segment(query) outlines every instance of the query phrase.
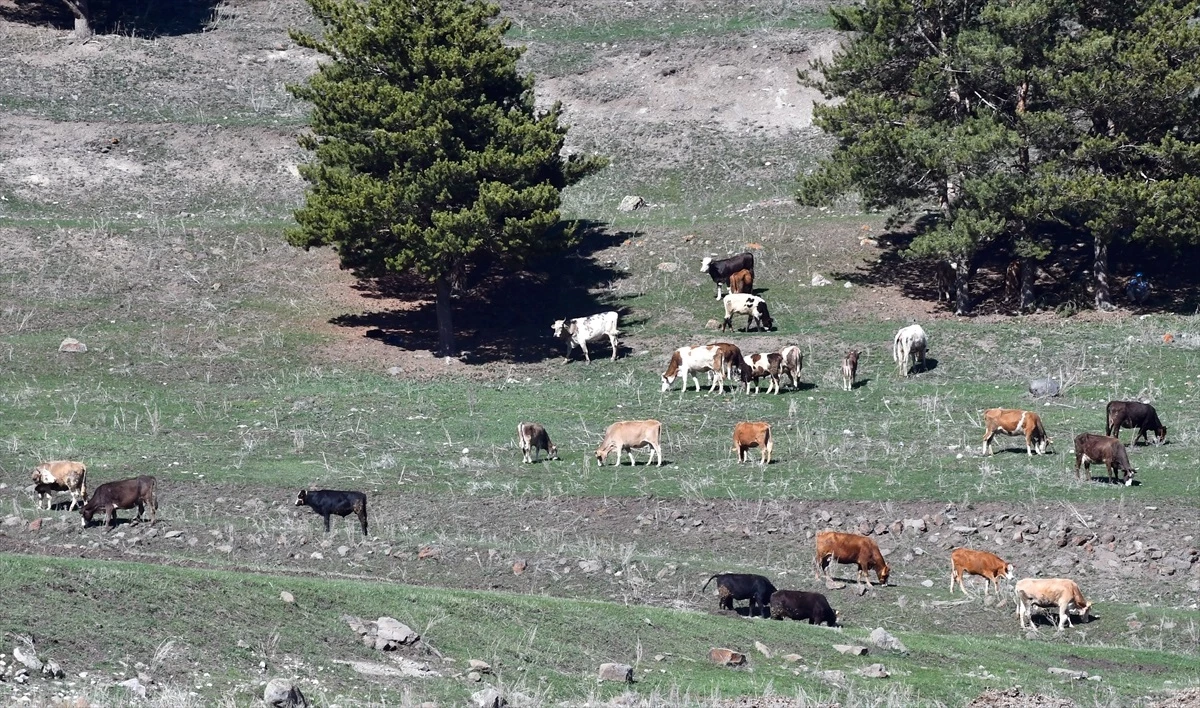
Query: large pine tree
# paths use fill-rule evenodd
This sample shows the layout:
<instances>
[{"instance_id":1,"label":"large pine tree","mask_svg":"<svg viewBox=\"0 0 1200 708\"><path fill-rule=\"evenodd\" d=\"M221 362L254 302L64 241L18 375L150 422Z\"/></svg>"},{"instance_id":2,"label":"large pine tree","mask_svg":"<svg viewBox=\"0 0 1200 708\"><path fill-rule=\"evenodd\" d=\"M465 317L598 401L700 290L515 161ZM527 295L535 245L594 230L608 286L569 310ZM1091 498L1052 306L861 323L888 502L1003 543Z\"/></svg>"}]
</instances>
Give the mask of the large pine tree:
<instances>
[{"instance_id":1,"label":"large pine tree","mask_svg":"<svg viewBox=\"0 0 1200 708\"><path fill-rule=\"evenodd\" d=\"M505 46L502 40L511 23L498 17L499 7L479 0L307 0L325 29L320 38L293 30L294 40L329 57L305 84L290 87L295 96L312 103L311 130L300 142L316 156L300 173L311 184L286 238L295 246L335 246L343 265L363 278L414 271L435 285L440 354L454 353L451 293L466 273L480 263L519 263L533 253L565 245L558 223L561 190L603 166L601 158L564 159L561 154L567 130L558 104L541 113L535 109L532 76L519 74L516 66L523 49Z\"/></svg>"}]
</instances>

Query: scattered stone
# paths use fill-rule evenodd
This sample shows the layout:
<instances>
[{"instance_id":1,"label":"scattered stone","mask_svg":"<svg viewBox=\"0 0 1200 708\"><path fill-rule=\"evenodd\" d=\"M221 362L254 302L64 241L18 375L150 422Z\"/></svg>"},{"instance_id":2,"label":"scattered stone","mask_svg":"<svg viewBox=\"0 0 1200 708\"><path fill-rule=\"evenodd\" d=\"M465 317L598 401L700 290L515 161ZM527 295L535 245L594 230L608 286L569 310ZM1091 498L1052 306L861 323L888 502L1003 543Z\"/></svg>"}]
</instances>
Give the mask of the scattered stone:
<instances>
[{"instance_id":1,"label":"scattered stone","mask_svg":"<svg viewBox=\"0 0 1200 708\"><path fill-rule=\"evenodd\" d=\"M977 527L969 526L954 526L952 528L954 532L959 533L965 535L970 535L974 534L978 531Z\"/></svg>"},{"instance_id":2,"label":"scattered stone","mask_svg":"<svg viewBox=\"0 0 1200 708\"><path fill-rule=\"evenodd\" d=\"M928 529L924 519L905 519L903 522L903 530L907 530L911 529L917 532L923 533Z\"/></svg>"},{"instance_id":3,"label":"scattered stone","mask_svg":"<svg viewBox=\"0 0 1200 708\"><path fill-rule=\"evenodd\" d=\"M406 625L391 617L381 617L375 622L376 628L375 649L383 651L394 650L400 646L415 643L420 637L416 632Z\"/></svg>"},{"instance_id":4,"label":"scattered stone","mask_svg":"<svg viewBox=\"0 0 1200 708\"><path fill-rule=\"evenodd\" d=\"M346 556L349 551L350 550L348 546L342 545L337 548L337 553L342 557Z\"/></svg>"},{"instance_id":5,"label":"scattered stone","mask_svg":"<svg viewBox=\"0 0 1200 708\"><path fill-rule=\"evenodd\" d=\"M631 212L640 208L647 206L647 202L640 196L629 195L623 198L617 208L621 212Z\"/></svg>"},{"instance_id":6,"label":"scattered stone","mask_svg":"<svg viewBox=\"0 0 1200 708\"><path fill-rule=\"evenodd\" d=\"M30 647L23 647L19 645L14 647L13 651L13 655L17 662L21 663L31 671L40 672L43 667L43 663L37 656L35 651Z\"/></svg>"},{"instance_id":7,"label":"scattered stone","mask_svg":"<svg viewBox=\"0 0 1200 708\"><path fill-rule=\"evenodd\" d=\"M1057 667L1049 667L1048 670L1049 673L1061 676L1075 680L1082 680L1087 678L1088 676L1087 672Z\"/></svg>"},{"instance_id":8,"label":"scattered stone","mask_svg":"<svg viewBox=\"0 0 1200 708\"><path fill-rule=\"evenodd\" d=\"M366 661L352 660L333 660L333 663L344 664L348 666L357 673L367 676L386 677L405 677L422 678L441 677L440 673L430 668L429 664L401 657L393 658L394 665Z\"/></svg>"},{"instance_id":9,"label":"scattered stone","mask_svg":"<svg viewBox=\"0 0 1200 708\"><path fill-rule=\"evenodd\" d=\"M136 678L132 678L127 680L119 682L116 685L120 686L126 689L131 693L143 699L146 699L146 687ZM272 704L268 703L268 705L278 705L276 704ZM286 705L293 705L291 704L283 704Z\"/></svg>"},{"instance_id":10,"label":"scattered stone","mask_svg":"<svg viewBox=\"0 0 1200 708\"><path fill-rule=\"evenodd\" d=\"M815 672L815 675L822 680L835 684L844 685L846 680L846 675L844 671L838 670L824 670Z\"/></svg>"},{"instance_id":11,"label":"scattered stone","mask_svg":"<svg viewBox=\"0 0 1200 708\"><path fill-rule=\"evenodd\" d=\"M856 645L848 645L836 644L832 647L841 654L853 655L857 656L866 655L868 651L867 647Z\"/></svg>"},{"instance_id":12,"label":"scattered stone","mask_svg":"<svg viewBox=\"0 0 1200 708\"><path fill-rule=\"evenodd\" d=\"M922 581L921 585L924 587L928 588L933 587L934 583L932 580L927 579L923 581Z\"/></svg>"},{"instance_id":13,"label":"scattered stone","mask_svg":"<svg viewBox=\"0 0 1200 708\"><path fill-rule=\"evenodd\" d=\"M165 533L164 536L165 538L170 539L179 537L182 535L182 531L178 530L173 530Z\"/></svg>"},{"instance_id":14,"label":"scattered stone","mask_svg":"<svg viewBox=\"0 0 1200 708\"><path fill-rule=\"evenodd\" d=\"M63 340L60 344L58 351L64 353L86 353L88 350L87 345L76 339L68 337Z\"/></svg>"},{"instance_id":15,"label":"scattered stone","mask_svg":"<svg viewBox=\"0 0 1200 708\"><path fill-rule=\"evenodd\" d=\"M1058 396L1061 390L1061 385L1057 381L1047 378L1033 380L1029 385L1029 392L1036 397L1053 397Z\"/></svg>"},{"instance_id":16,"label":"scattered stone","mask_svg":"<svg viewBox=\"0 0 1200 708\"><path fill-rule=\"evenodd\" d=\"M782 658L786 661L790 663L796 663L801 662L803 658L800 654L790 653L783 656Z\"/></svg>"},{"instance_id":17,"label":"scattered stone","mask_svg":"<svg viewBox=\"0 0 1200 708\"><path fill-rule=\"evenodd\" d=\"M440 550L430 546L426 546L419 549L417 556L418 560L437 559L440 555Z\"/></svg>"},{"instance_id":18,"label":"scattered stone","mask_svg":"<svg viewBox=\"0 0 1200 708\"><path fill-rule=\"evenodd\" d=\"M472 702L476 708L503 708L508 705L507 701L499 691L493 687L489 687L471 694Z\"/></svg>"},{"instance_id":19,"label":"scattered stone","mask_svg":"<svg viewBox=\"0 0 1200 708\"><path fill-rule=\"evenodd\" d=\"M846 587L845 583L831 579L832 578L827 578L825 582L825 588L832 590L841 589Z\"/></svg>"},{"instance_id":20,"label":"scattered stone","mask_svg":"<svg viewBox=\"0 0 1200 708\"><path fill-rule=\"evenodd\" d=\"M284 602L290 604L295 603L295 598L293 594L287 591L280 591L280 599Z\"/></svg>"},{"instance_id":21,"label":"scattered stone","mask_svg":"<svg viewBox=\"0 0 1200 708\"><path fill-rule=\"evenodd\" d=\"M633 683L633 667L629 665L617 663L605 663L600 665L598 673L598 681L612 681L628 683Z\"/></svg>"},{"instance_id":22,"label":"scattered stone","mask_svg":"<svg viewBox=\"0 0 1200 708\"><path fill-rule=\"evenodd\" d=\"M603 570L603 564L600 560L591 559L589 560L582 560L578 562L578 566L584 573L595 573Z\"/></svg>"},{"instance_id":23,"label":"scattered stone","mask_svg":"<svg viewBox=\"0 0 1200 708\"><path fill-rule=\"evenodd\" d=\"M719 665L730 666L740 666L745 664L747 660L745 655L735 651L725 648L711 648L708 655L711 662Z\"/></svg>"},{"instance_id":24,"label":"scattered stone","mask_svg":"<svg viewBox=\"0 0 1200 708\"><path fill-rule=\"evenodd\" d=\"M234 547L230 544L222 544L215 547L216 551L224 553L231 553Z\"/></svg>"},{"instance_id":25,"label":"scattered stone","mask_svg":"<svg viewBox=\"0 0 1200 708\"><path fill-rule=\"evenodd\" d=\"M470 671L467 675L467 679L472 682L482 682L482 674L477 671Z\"/></svg>"},{"instance_id":26,"label":"scattered stone","mask_svg":"<svg viewBox=\"0 0 1200 708\"><path fill-rule=\"evenodd\" d=\"M40 518L31 520L27 527L30 532L36 532L40 530L44 521Z\"/></svg>"},{"instance_id":27,"label":"scattered stone","mask_svg":"<svg viewBox=\"0 0 1200 708\"><path fill-rule=\"evenodd\" d=\"M402 367L397 366L393 366L386 369L386 373L390 376L396 376L401 375L404 371Z\"/></svg>"},{"instance_id":28,"label":"scattered stone","mask_svg":"<svg viewBox=\"0 0 1200 708\"><path fill-rule=\"evenodd\" d=\"M710 330L715 330L719 328L722 323L714 319L710 319L705 323L704 328Z\"/></svg>"},{"instance_id":29,"label":"scattered stone","mask_svg":"<svg viewBox=\"0 0 1200 708\"><path fill-rule=\"evenodd\" d=\"M860 669L856 672L861 676L869 678L888 678L890 675L882 664L876 663Z\"/></svg>"},{"instance_id":30,"label":"scattered stone","mask_svg":"<svg viewBox=\"0 0 1200 708\"><path fill-rule=\"evenodd\" d=\"M876 646L882 649L903 653L907 653L908 649L900 640L881 627L878 627L871 632L869 637L870 641Z\"/></svg>"},{"instance_id":31,"label":"scattered stone","mask_svg":"<svg viewBox=\"0 0 1200 708\"><path fill-rule=\"evenodd\" d=\"M489 663L476 659L472 659L468 661L470 669L482 673L491 673L492 669Z\"/></svg>"},{"instance_id":32,"label":"scattered stone","mask_svg":"<svg viewBox=\"0 0 1200 708\"><path fill-rule=\"evenodd\" d=\"M766 658L769 659L773 656L772 655L768 647L760 641L756 641L755 646L756 650Z\"/></svg>"},{"instance_id":33,"label":"scattered stone","mask_svg":"<svg viewBox=\"0 0 1200 708\"><path fill-rule=\"evenodd\" d=\"M678 268L678 264L671 262L662 262L657 265L657 269L663 272L672 273L676 272Z\"/></svg>"},{"instance_id":34,"label":"scattered stone","mask_svg":"<svg viewBox=\"0 0 1200 708\"><path fill-rule=\"evenodd\" d=\"M832 282L819 273L813 273L811 280L811 285L814 287L821 287L831 285Z\"/></svg>"},{"instance_id":35,"label":"scattered stone","mask_svg":"<svg viewBox=\"0 0 1200 708\"><path fill-rule=\"evenodd\" d=\"M523 559L519 559L513 563L512 567L512 571L514 575L521 575L526 570L527 566L527 561Z\"/></svg>"},{"instance_id":36,"label":"scattered stone","mask_svg":"<svg viewBox=\"0 0 1200 708\"><path fill-rule=\"evenodd\" d=\"M989 689L968 704L965 708L1077 708L1077 704L1069 699L1052 697L1041 694L1022 694L1020 687L1015 686L1007 689Z\"/></svg>"}]
</instances>

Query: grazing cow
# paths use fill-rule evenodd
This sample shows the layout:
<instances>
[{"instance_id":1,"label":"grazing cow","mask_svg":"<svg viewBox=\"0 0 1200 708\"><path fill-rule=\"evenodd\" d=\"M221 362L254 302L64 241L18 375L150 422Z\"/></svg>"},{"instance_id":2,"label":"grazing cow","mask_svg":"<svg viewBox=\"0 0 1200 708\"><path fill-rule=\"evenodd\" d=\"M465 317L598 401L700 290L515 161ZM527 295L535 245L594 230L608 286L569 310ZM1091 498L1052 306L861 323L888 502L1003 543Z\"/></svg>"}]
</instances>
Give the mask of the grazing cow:
<instances>
[{"instance_id":1,"label":"grazing cow","mask_svg":"<svg viewBox=\"0 0 1200 708\"><path fill-rule=\"evenodd\" d=\"M759 447L761 452L760 465L770 464L773 448L773 443L770 424L763 422L738 422L735 427L733 434L734 445L733 450L737 453L739 464L748 460L748 450L755 447Z\"/></svg>"},{"instance_id":2,"label":"grazing cow","mask_svg":"<svg viewBox=\"0 0 1200 708\"><path fill-rule=\"evenodd\" d=\"M730 276L729 281L729 289L731 293L753 294L753 289L754 275L752 270L743 269Z\"/></svg>"},{"instance_id":3,"label":"grazing cow","mask_svg":"<svg viewBox=\"0 0 1200 708\"><path fill-rule=\"evenodd\" d=\"M1032 618L1033 607L1058 607L1059 617L1055 627L1061 631L1066 626L1072 626L1067 612L1072 609L1086 622L1090 620L1090 609L1093 603L1087 602L1076 582L1069 579L1044 579L1026 578L1017 582L1014 590L1018 605L1017 610L1023 630L1028 618L1029 628L1036 631L1037 627Z\"/></svg>"},{"instance_id":4,"label":"grazing cow","mask_svg":"<svg viewBox=\"0 0 1200 708\"><path fill-rule=\"evenodd\" d=\"M1003 577L1007 580L1013 579L1013 565L989 552L963 548L957 548L951 552L951 575L950 592L953 593L956 580L964 595L969 595L963 583L963 572L983 577L991 582L999 596L998 579ZM989 588L985 582L984 588L986 597Z\"/></svg>"},{"instance_id":5,"label":"grazing cow","mask_svg":"<svg viewBox=\"0 0 1200 708\"><path fill-rule=\"evenodd\" d=\"M1166 427L1160 422L1155 409L1152 405L1134 401L1110 401L1106 408L1106 435L1119 438L1120 428L1136 428L1138 432L1133 439L1132 444L1136 446L1138 438L1142 438L1145 443L1149 443L1147 431L1154 431L1157 444L1163 444L1166 440Z\"/></svg>"},{"instance_id":6,"label":"grazing cow","mask_svg":"<svg viewBox=\"0 0 1200 708\"><path fill-rule=\"evenodd\" d=\"M706 590L709 584L716 578L720 609L733 610L733 601L749 600L749 616L770 617L769 603L776 588L765 576L754 574L716 574L710 577L701 590Z\"/></svg>"},{"instance_id":7,"label":"grazing cow","mask_svg":"<svg viewBox=\"0 0 1200 708\"><path fill-rule=\"evenodd\" d=\"M727 342L713 342L708 345L718 348L722 363L721 372L723 379L731 381L740 377L741 369L744 362L743 354L738 346ZM714 372L709 371L710 386L713 382ZM720 387L723 394L723 380Z\"/></svg>"},{"instance_id":8,"label":"grazing cow","mask_svg":"<svg viewBox=\"0 0 1200 708\"><path fill-rule=\"evenodd\" d=\"M831 560L844 564L855 564L859 567L858 582L869 582L869 571L874 570L881 585L886 585L890 569L875 541L868 537L856 534L825 530L817 533L815 561L818 581L823 571L827 580L832 580L829 569Z\"/></svg>"},{"instance_id":9,"label":"grazing cow","mask_svg":"<svg viewBox=\"0 0 1200 708\"><path fill-rule=\"evenodd\" d=\"M1129 462L1126 449L1117 438L1087 433L1083 433L1075 437L1074 443L1075 457L1075 477L1080 478L1080 464L1090 480L1090 467L1092 463L1104 462L1111 483L1117 483L1117 472L1123 472L1125 485L1131 487L1136 470L1132 468Z\"/></svg>"},{"instance_id":10,"label":"grazing cow","mask_svg":"<svg viewBox=\"0 0 1200 708\"><path fill-rule=\"evenodd\" d=\"M641 421L622 421L611 424L606 430L604 438L595 453L598 464L605 464L609 454L614 451L618 452L617 465L621 463L622 452L628 449L632 467L637 465L632 450L646 447L652 448L646 464L649 465L653 460L656 453L658 457L658 467L662 464L660 441L661 423L656 420L643 420Z\"/></svg>"},{"instance_id":11,"label":"grazing cow","mask_svg":"<svg viewBox=\"0 0 1200 708\"><path fill-rule=\"evenodd\" d=\"M810 625L826 624L830 627L836 627L838 616L836 611L831 608L826 597L820 593L790 590L777 590L771 595L770 604L770 615L774 620L790 619L800 621L807 620Z\"/></svg>"},{"instance_id":12,"label":"grazing cow","mask_svg":"<svg viewBox=\"0 0 1200 708\"><path fill-rule=\"evenodd\" d=\"M925 365L925 359L928 352L928 338L922 327L917 324L913 324L899 330L894 338L893 355L902 375L906 377L919 360L923 369Z\"/></svg>"},{"instance_id":13,"label":"grazing cow","mask_svg":"<svg viewBox=\"0 0 1200 708\"><path fill-rule=\"evenodd\" d=\"M603 336L608 336L612 349L612 360L617 359L617 338L620 334L617 329L618 315L617 311L609 311L594 315L566 320L558 320L553 323L552 330L555 337L567 340L568 346L566 360L569 361L573 348L577 345L582 349L586 361L590 362L590 357L586 342L598 339Z\"/></svg>"},{"instance_id":14,"label":"grazing cow","mask_svg":"<svg viewBox=\"0 0 1200 708\"><path fill-rule=\"evenodd\" d=\"M799 389L799 377L803 368L804 360L803 355L799 347L794 345L789 345L781 349L779 353L782 361L781 370L781 375L786 375L790 378L793 389Z\"/></svg>"},{"instance_id":15,"label":"grazing cow","mask_svg":"<svg viewBox=\"0 0 1200 708\"><path fill-rule=\"evenodd\" d=\"M368 534L367 505L366 494L357 491L321 490L308 490L300 489L294 506L309 506L316 513L323 517L324 523L324 529L327 534L330 530L330 517L333 513L344 518L352 513L356 514L360 522L361 529L364 536Z\"/></svg>"},{"instance_id":16,"label":"grazing cow","mask_svg":"<svg viewBox=\"0 0 1200 708\"><path fill-rule=\"evenodd\" d=\"M726 369L725 354L719 344L701 346L684 346L675 350L669 360L667 369L661 376L661 392L668 391L676 378L682 375L683 385L682 392L687 390L689 373L710 372L713 379L709 389L710 393L718 388L724 394L724 381ZM696 391L700 390L699 377L693 377Z\"/></svg>"},{"instance_id":17,"label":"grazing cow","mask_svg":"<svg viewBox=\"0 0 1200 708\"><path fill-rule=\"evenodd\" d=\"M748 394L751 380L754 384L754 392L758 393L758 380L763 377L769 377L770 381L766 392L779 394L780 378L782 367L782 356L777 353L760 353L751 355L745 359L740 370L740 377Z\"/></svg>"},{"instance_id":18,"label":"grazing cow","mask_svg":"<svg viewBox=\"0 0 1200 708\"><path fill-rule=\"evenodd\" d=\"M140 477L105 483L98 486L85 504L80 509L83 528L89 527L96 512L102 511L106 514L105 525L111 529L115 524L117 509L129 509L136 506L138 510L136 521L141 522L145 506L149 506L151 510L151 524L155 524L158 505L156 494L156 478L152 476L138 476Z\"/></svg>"},{"instance_id":19,"label":"grazing cow","mask_svg":"<svg viewBox=\"0 0 1200 708\"><path fill-rule=\"evenodd\" d=\"M551 442L545 429L541 424L530 422L520 422L517 428L519 444L523 454L523 462L530 463L534 462L541 450L545 451L548 459L559 459L556 446Z\"/></svg>"},{"instance_id":20,"label":"grazing cow","mask_svg":"<svg viewBox=\"0 0 1200 708\"><path fill-rule=\"evenodd\" d=\"M1007 266L1005 272L1004 281L1005 299L1010 300L1016 297L1020 294L1021 286L1021 279L1022 261L1019 259L1013 259Z\"/></svg>"},{"instance_id":21,"label":"grazing cow","mask_svg":"<svg viewBox=\"0 0 1200 708\"><path fill-rule=\"evenodd\" d=\"M35 485L35 492L38 497L37 506L40 510L44 499L47 509L52 508L53 494L59 491L68 491L72 497L69 510L73 510L83 503L87 501L86 478L87 467L83 462L60 460L41 463L32 470L31 478Z\"/></svg>"},{"instance_id":22,"label":"grazing cow","mask_svg":"<svg viewBox=\"0 0 1200 708\"><path fill-rule=\"evenodd\" d=\"M725 316L720 330L733 329L732 317L736 314L743 314L748 317L745 331L750 331L751 323L759 330L772 330L774 325L765 300L759 296L748 294L730 293L724 297L723 302Z\"/></svg>"},{"instance_id":23,"label":"grazing cow","mask_svg":"<svg viewBox=\"0 0 1200 708\"><path fill-rule=\"evenodd\" d=\"M842 364L842 379L844 391L851 391L855 384L860 353L859 351L852 349L845 354Z\"/></svg>"},{"instance_id":24,"label":"grazing cow","mask_svg":"<svg viewBox=\"0 0 1200 708\"><path fill-rule=\"evenodd\" d=\"M935 267L935 272L939 301L944 298L948 301L953 301L954 287L957 277L957 270L954 264L944 260L939 260Z\"/></svg>"},{"instance_id":25,"label":"grazing cow","mask_svg":"<svg viewBox=\"0 0 1200 708\"><path fill-rule=\"evenodd\" d=\"M1046 434L1039 416L1035 412L1013 409L1005 409L995 408L984 411L985 433L983 440L983 454L994 454L991 443L998 431L1010 436L1024 435L1026 441L1027 455L1031 457L1035 449L1039 455L1045 454L1047 447L1052 441Z\"/></svg>"},{"instance_id":26,"label":"grazing cow","mask_svg":"<svg viewBox=\"0 0 1200 708\"><path fill-rule=\"evenodd\" d=\"M754 269L754 255L748 251L725 259L714 260L710 257L706 257L702 260L701 272L709 274L716 286L716 299L720 301L722 297L721 288L722 284L730 285L730 277L742 270L748 270L752 273Z\"/></svg>"}]
</instances>

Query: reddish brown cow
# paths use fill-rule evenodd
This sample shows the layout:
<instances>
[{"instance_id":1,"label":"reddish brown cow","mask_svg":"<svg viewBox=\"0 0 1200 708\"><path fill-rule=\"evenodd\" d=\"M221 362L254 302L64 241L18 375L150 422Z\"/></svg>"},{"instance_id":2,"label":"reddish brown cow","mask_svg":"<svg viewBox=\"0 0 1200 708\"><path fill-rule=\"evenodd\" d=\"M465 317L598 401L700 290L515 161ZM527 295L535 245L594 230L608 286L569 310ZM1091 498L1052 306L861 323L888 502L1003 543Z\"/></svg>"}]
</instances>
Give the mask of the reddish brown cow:
<instances>
[{"instance_id":1,"label":"reddish brown cow","mask_svg":"<svg viewBox=\"0 0 1200 708\"><path fill-rule=\"evenodd\" d=\"M101 484L80 510L83 527L88 528L96 512L103 511L106 515L105 525L111 528L115 521L115 510L120 509L129 509L135 506L139 509L136 521L141 522L145 506L151 506L151 524L155 523L158 503L156 496L156 478L152 476L139 476L139 477Z\"/></svg>"},{"instance_id":2,"label":"reddish brown cow","mask_svg":"<svg viewBox=\"0 0 1200 708\"><path fill-rule=\"evenodd\" d=\"M963 583L963 572L983 577L990 580L998 595L998 578L1002 577L1009 580L1013 578L1013 565L989 552L957 547L951 554L952 569L950 591L953 593L956 580L964 595L969 595ZM988 593L988 585L984 584L985 597Z\"/></svg>"},{"instance_id":3,"label":"reddish brown cow","mask_svg":"<svg viewBox=\"0 0 1200 708\"><path fill-rule=\"evenodd\" d=\"M743 269L730 276L729 281L730 292L734 293L753 294L753 289L754 275L752 270L747 269Z\"/></svg>"},{"instance_id":4,"label":"reddish brown cow","mask_svg":"<svg viewBox=\"0 0 1200 708\"><path fill-rule=\"evenodd\" d=\"M829 570L830 560L845 564L855 564L859 567L858 581L869 583L869 571L875 571L880 585L886 585L890 569L875 541L868 537L856 534L825 530L817 533L815 562L818 581L823 571L827 580L832 580Z\"/></svg>"},{"instance_id":5,"label":"reddish brown cow","mask_svg":"<svg viewBox=\"0 0 1200 708\"><path fill-rule=\"evenodd\" d=\"M735 427L733 435L734 445L734 450L737 454L739 463L747 461L749 448L759 447L761 451L760 465L770 464L773 448L773 443L770 424L763 422L738 422Z\"/></svg>"}]
</instances>

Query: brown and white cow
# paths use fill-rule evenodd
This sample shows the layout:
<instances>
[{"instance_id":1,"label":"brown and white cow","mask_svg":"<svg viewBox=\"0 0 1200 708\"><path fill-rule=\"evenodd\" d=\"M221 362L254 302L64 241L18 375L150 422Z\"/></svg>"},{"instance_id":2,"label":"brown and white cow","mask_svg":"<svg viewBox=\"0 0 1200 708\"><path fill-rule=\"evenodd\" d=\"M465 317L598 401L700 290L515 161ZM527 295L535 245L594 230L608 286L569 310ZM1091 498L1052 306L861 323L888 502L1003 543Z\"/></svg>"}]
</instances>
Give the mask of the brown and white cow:
<instances>
[{"instance_id":1,"label":"brown and white cow","mask_svg":"<svg viewBox=\"0 0 1200 708\"><path fill-rule=\"evenodd\" d=\"M116 519L115 512L119 509L129 509L136 506L138 510L136 521L141 522L145 505L151 508L151 524L155 524L158 505L156 494L156 478L152 476L138 476L140 477L105 483L98 486L91 497L80 509L83 527L87 528L98 511L106 514L105 526L112 528Z\"/></svg>"},{"instance_id":2,"label":"brown and white cow","mask_svg":"<svg viewBox=\"0 0 1200 708\"><path fill-rule=\"evenodd\" d=\"M1033 607L1058 607L1059 615L1056 627L1061 631L1066 626L1072 626L1068 614L1071 609L1086 622L1090 620L1090 610L1092 603L1086 601L1076 581L1061 578L1045 579L1026 578L1017 582L1014 590L1018 605L1017 610L1023 630L1028 619L1029 628L1036 631L1037 627L1032 618Z\"/></svg>"},{"instance_id":3,"label":"brown and white cow","mask_svg":"<svg viewBox=\"0 0 1200 708\"><path fill-rule=\"evenodd\" d=\"M740 378L744 385L746 392L750 393L750 382L754 383L754 393L758 392L760 378L768 377L770 382L766 392L778 394L780 389L780 382L782 367L782 356L777 352L752 354L745 358L740 371Z\"/></svg>"},{"instance_id":4,"label":"brown and white cow","mask_svg":"<svg viewBox=\"0 0 1200 708\"><path fill-rule=\"evenodd\" d=\"M754 275L752 270L747 269L743 269L730 276L729 281L730 293L753 294Z\"/></svg>"},{"instance_id":5,"label":"brown and white cow","mask_svg":"<svg viewBox=\"0 0 1200 708\"><path fill-rule=\"evenodd\" d=\"M799 378L803 368L804 362L803 354L798 346L792 345L788 345L779 351L782 361L781 374L790 377L793 390L799 388Z\"/></svg>"},{"instance_id":6,"label":"brown and white cow","mask_svg":"<svg viewBox=\"0 0 1200 708\"><path fill-rule=\"evenodd\" d=\"M839 532L831 530L824 530L817 533L815 561L818 581L823 571L827 580L832 581L829 569L831 560L844 564L855 564L859 567L858 582L869 584L869 571L874 571L880 584L886 585L890 569L875 541L868 537L856 534Z\"/></svg>"},{"instance_id":7,"label":"brown and white cow","mask_svg":"<svg viewBox=\"0 0 1200 708\"><path fill-rule=\"evenodd\" d=\"M1075 477L1079 479L1081 463L1090 481L1090 467L1092 463L1104 463L1111 483L1117 483L1117 472L1123 472L1125 486L1131 486L1136 472L1130 465L1126 449L1120 442L1118 438L1087 433L1082 433L1074 439L1075 459Z\"/></svg>"},{"instance_id":8,"label":"brown and white cow","mask_svg":"<svg viewBox=\"0 0 1200 708\"><path fill-rule=\"evenodd\" d=\"M735 425L733 436L733 449L737 454L739 463L747 461L749 449L756 447L760 448L760 465L770 464L773 450L773 441L771 435L771 425L765 422L740 422Z\"/></svg>"},{"instance_id":9,"label":"brown and white cow","mask_svg":"<svg viewBox=\"0 0 1200 708\"><path fill-rule=\"evenodd\" d=\"M520 422L517 427L519 444L523 454L523 463L533 463L541 451L545 451L548 459L559 459L556 446L550 440L547 432L541 424L530 422Z\"/></svg>"},{"instance_id":10,"label":"brown and white cow","mask_svg":"<svg viewBox=\"0 0 1200 708\"><path fill-rule=\"evenodd\" d=\"M691 346L678 347L672 354L666 370L661 376L661 392L668 391L676 378L681 376L683 381L682 391L687 391L688 375L703 372L712 372L712 381L709 392L719 389L724 394L724 382L726 369L725 356L720 346L715 345ZM696 392L700 391L700 381L698 377L694 378Z\"/></svg>"},{"instance_id":11,"label":"brown and white cow","mask_svg":"<svg viewBox=\"0 0 1200 708\"><path fill-rule=\"evenodd\" d=\"M1166 442L1167 429L1158 418L1156 410L1152 405L1135 401L1110 401L1106 407L1106 435L1119 438L1120 429L1129 428L1138 430L1131 443L1135 447L1139 438L1149 444L1148 431L1153 431L1156 436L1156 443L1161 444Z\"/></svg>"},{"instance_id":12,"label":"brown and white cow","mask_svg":"<svg viewBox=\"0 0 1200 708\"><path fill-rule=\"evenodd\" d=\"M737 386L732 382L740 380L741 369L744 362L743 354L738 346L727 342L711 342L708 346L718 347L721 364L721 373L723 380L720 386L721 392L724 393L724 380L730 381L732 387L736 390ZM714 383L714 372L708 372L711 387Z\"/></svg>"},{"instance_id":13,"label":"brown and white cow","mask_svg":"<svg viewBox=\"0 0 1200 708\"><path fill-rule=\"evenodd\" d=\"M983 438L983 454L994 454L992 442L998 432L1011 436L1024 435L1026 441L1027 455L1032 456L1034 450L1040 455L1045 454L1047 446L1053 441L1047 436L1038 414L1030 411L994 408L984 411L985 434Z\"/></svg>"},{"instance_id":14,"label":"brown and white cow","mask_svg":"<svg viewBox=\"0 0 1200 708\"><path fill-rule=\"evenodd\" d=\"M852 391L856 380L858 364L860 353L859 351L852 349L847 351L844 357L841 370L842 374L843 391Z\"/></svg>"},{"instance_id":15,"label":"brown and white cow","mask_svg":"<svg viewBox=\"0 0 1200 708\"><path fill-rule=\"evenodd\" d=\"M639 421L622 421L611 424L606 430L604 439L595 452L597 463L604 465L610 452L616 451L618 456L616 465L620 465L622 452L628 449L632 467L637 465L632 450L647 447L651 448L650 456L645 464L649 465L653 460L656 453L658 457L658 467L662 464L660 441L661 423L656 420L643 420Z\"/></svg>"},{"instance_id":16,"label":"brown and white cow","mask_svg":"<svg viewBox=\"0 0 1200 708\"><path fill-rule=\"evenodd\" d=\"M70 510L76 509L79 505L87 501L86 476L87 468L83 462L60 460L41 463L32 470L31 478L35 485L35 493L38 497L37 505L40 510L44 499L47 510L52 508L54 492L67 491L71 496Z\"/></svg>"},{"instance_id":17,"label":"brown and white cow","mask_svg":"<svg viewBox=\"0 0 1200 708\"><path fill-rule=\"evenodd\" d=\"M1014 569L1012 564L989 552L965 548L957 548L952 551L951 556L952 571L951 575L950 592L953 593L956 580L964 595L969 595L963 583L963 574L967 573L980 576L990 581L999 596L998 579L1003 578L1007 580L1013 579L1013 573ZM985 597L988 593L988 586L985 582L984 589Z\"/></svg>"}]
</instances>

